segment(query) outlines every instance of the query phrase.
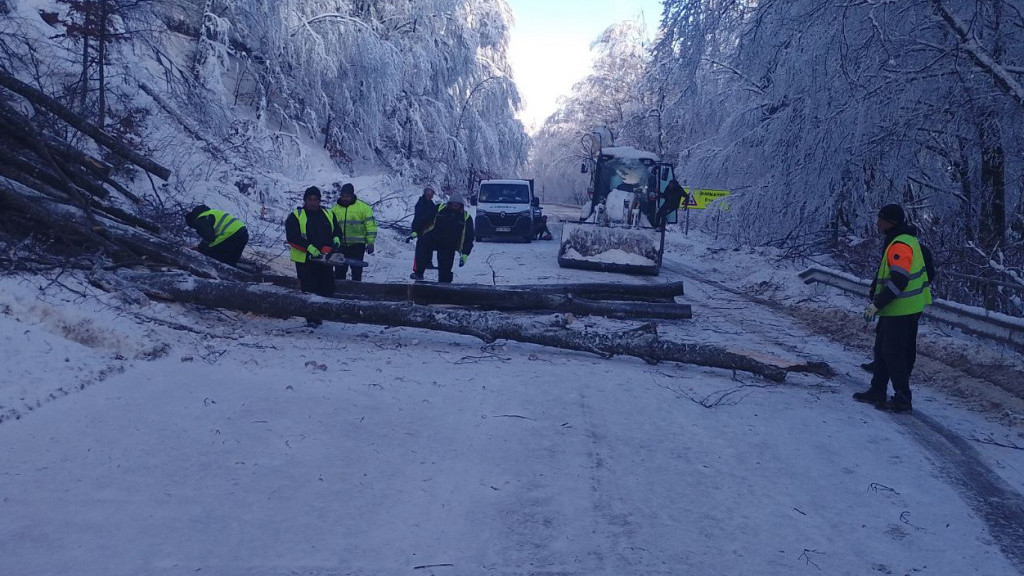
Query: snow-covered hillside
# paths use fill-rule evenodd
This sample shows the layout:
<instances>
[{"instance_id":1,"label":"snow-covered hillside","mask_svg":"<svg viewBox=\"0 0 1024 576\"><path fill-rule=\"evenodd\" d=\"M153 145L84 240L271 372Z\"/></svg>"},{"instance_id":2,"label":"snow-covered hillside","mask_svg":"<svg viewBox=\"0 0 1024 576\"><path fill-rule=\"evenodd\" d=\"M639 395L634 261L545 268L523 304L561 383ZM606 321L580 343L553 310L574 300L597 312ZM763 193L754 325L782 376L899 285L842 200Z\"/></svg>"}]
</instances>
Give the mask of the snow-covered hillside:
<instances>
[{"instance_id":1,"label":"snow-covered hillside","mask_svg":"<svg viewBox=\"0 0 1024 576\"><path fill-rule=\"evenodd\" d=\"M138 173L129 187L146 201L153 218L170 220L200 200L253 221L267 209L280 212L292 205L305 187L376 175L383 189L366 194L370 200L430 184L443 191L463 192L471 178L489 174L512 176L525 158L527 139L515 114L519 100L506 58L511 12L503 0L432 0L428 2L285 2L273 4L207 0L131 2L104 0L106 27L97 24L99 2L92 0L7 0L0 28L0 67L51 94L88 119L131 142L173 172L167 183L154 182ZM13 101L28 112L24 101Z\"/></svg>"}]
</instances>

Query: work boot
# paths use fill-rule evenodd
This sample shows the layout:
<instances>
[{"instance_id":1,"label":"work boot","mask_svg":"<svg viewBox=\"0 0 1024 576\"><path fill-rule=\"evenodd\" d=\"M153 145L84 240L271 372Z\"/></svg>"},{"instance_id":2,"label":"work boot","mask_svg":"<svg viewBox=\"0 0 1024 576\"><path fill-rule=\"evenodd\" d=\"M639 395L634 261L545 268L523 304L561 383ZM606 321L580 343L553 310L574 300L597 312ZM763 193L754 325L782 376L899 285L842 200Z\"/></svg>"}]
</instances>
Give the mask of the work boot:
<instances>
[{"instance_id":1,"label":"work boot","mask_svg":"<svg viewBox=\"0 0 1024 576\"><path fill-rule=\"evenodd\" d=\"M884 392L880 394L869 389L868 391L854 393L852 396L855 401L872 404L876 406L882 405L884 406L886 399Z\"/></svg>"},{"instance_id":2,"label":"work boot","mask_svg":"<svg viewBox=\"0 0 1024 576\"><path fill-rule=\"evenodd\" d=\"M879 409L890 412L897 413L911 412L913 410L911 402L905 398L894 394L887 403L883 402L883 403L875 406Z\"/></svg>"},{"instance_id":3,"label":"work boot","mask_svg":"<svg viewBox=\"0 0 1024 576\"><path fill-rule=\"evenodd\" d=\"M410 279L417 280L423 280L424 278L423 274L414 272L410 275Z\"/></svg>"},{"instance_id":4,"label":"work boot","mask_svg":"<svg viewBox=\"0 0 1024 576\"><path fill-rule=\"evenodd\" d=\"M868 363L864 363L860 365L862 369L869 373L874 373L875 367L876 366L874 361Z\"/></svg>"}]
</instances>

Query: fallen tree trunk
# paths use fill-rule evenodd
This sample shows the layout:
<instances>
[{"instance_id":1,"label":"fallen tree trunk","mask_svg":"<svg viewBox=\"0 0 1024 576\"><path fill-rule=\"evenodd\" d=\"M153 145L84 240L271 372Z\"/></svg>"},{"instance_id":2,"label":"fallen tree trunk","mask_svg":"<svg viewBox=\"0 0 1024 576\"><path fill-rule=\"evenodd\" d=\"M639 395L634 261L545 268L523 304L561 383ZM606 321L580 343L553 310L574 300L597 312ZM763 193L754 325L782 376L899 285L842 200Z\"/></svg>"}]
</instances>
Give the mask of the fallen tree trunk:
<instances>
[{"instance_id":1,"label":"fallen tree trunk","mask_svg":"<svg viewBox=\"0 0 1024 576\"><path fill-rule=\"evenodd\" d=\"M645 302L664 302L673 303L675 297L684 295L684 282L669 282L656 284L575 283L565 284L540 284L503 286L502 289L518 290L549 294L564 294L592 300L611 300Z\"/></svg>"},{"instance_id":2,"label":"fallen tree trunk","mask_svg":"<svg viewBox=\"0 0 1024 576\"><path fill-rule=\"evenodd\" d=\"M126 277L146 294L160 298L275 317L311 316L331 321L421 328L474 336L488 343L503 339L592 353L604 356L629 355L649 362L672 361L752 373L777 382L783 381L788 371L805 371L806 364L774 365L712 345L664 341L658 337L656 324L647 324L636 329L610 334L571 328L568 316L554 326L497 312L483 312L445 308L439 309L408 303L374 303L332 299L291 291L274 286L199 279L180 273L169 274L136 274Z\"/></svg>"},{"instance_id":3,"label":"fallen tree trunk","mask_svg":"<svg viewBox=\"0 0 1024 576\"><path fill-rule=\"evenodd\" d=\"M531 290L524 290L517 286L496 286L449 284L391 284L360 282L336 282L335 297L368 301L412 302L418 304L446 304L502 311L536 311L540 310L623 319L691 319L691 305L661 302L632 302L586 299L572 294L571 285L562 286L552 285L547 293ZM279 286L289 288L297 288L297 280L292 277L275 276L263 278ZM567 293L559 293L558 288L564 288Z\"/></svg>"}]
</instances>

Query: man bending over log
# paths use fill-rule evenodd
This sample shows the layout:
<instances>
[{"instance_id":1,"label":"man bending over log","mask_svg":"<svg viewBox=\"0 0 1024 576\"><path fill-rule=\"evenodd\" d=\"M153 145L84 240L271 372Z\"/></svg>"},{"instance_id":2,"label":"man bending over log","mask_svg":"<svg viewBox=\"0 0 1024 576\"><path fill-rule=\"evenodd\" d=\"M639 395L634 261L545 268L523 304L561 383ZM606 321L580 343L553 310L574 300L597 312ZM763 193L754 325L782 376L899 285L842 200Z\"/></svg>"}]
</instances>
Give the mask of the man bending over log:
<instances>
[{"instance_id":1,"label":"man bending over log","mask_svg":"<svg viewBox=\"0 0 1024 576\"><path fill-rule=\"evenodd\" d=\"M249 235L244 222L223 211L210 208L204 204L200 204L191 210L185 217L186 224L197 232L201 238L201 242L196 248L200 253L232 266L236 266L245 247L249 240Z\"/></svg>"}]
</instances>

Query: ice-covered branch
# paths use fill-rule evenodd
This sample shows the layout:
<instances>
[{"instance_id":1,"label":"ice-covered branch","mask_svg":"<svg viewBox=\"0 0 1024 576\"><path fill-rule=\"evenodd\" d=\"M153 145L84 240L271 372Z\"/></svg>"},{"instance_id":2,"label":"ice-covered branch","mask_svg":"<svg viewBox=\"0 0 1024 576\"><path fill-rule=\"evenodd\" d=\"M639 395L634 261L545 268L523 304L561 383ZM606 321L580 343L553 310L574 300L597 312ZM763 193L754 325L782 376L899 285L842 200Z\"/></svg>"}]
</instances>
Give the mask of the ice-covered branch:
<instances>
[{"instance_id":1,"label":"ice-covered branch","mask_svg":"<svg viewBox=\"0 0 1024 576\"><path fill-rule=\"evenodd\" d=\"M1020 105L1024 108L1024 87L1012 76L1008 70L993 58L970 32L967 26L957 18L942 0L932 0L932 4L941 18L958 39L960 48L967 52L981 69L991 76L997 85Z\"/></svg>"}]
</instances>

